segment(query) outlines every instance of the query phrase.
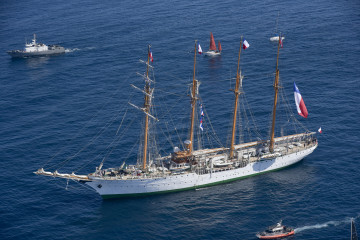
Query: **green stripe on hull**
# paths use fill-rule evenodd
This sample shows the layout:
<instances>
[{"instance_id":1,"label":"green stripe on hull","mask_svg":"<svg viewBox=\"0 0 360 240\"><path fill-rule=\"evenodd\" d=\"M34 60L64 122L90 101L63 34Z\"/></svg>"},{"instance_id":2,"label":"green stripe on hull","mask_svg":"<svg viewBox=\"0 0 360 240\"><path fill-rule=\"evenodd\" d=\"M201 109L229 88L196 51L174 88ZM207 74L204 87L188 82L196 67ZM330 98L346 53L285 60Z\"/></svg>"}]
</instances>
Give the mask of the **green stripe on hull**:
<instances>
[{"instance_id":1,"label":"green stripe on hull","mask_svg":"<svg viewBox=\"0 0 360 240\"><path fill-rule=\"evenodd\" d=\"M171 190L154 192L139 193L129 194L119 194L101 195L103 199L123 198L136 197L141 197L145 196L161 194L177 192L195 189L207 187L216 185L223 184L239 180L266 173L281 170L288 167L294 165L292 164L287 166L272 170L262 172L249 175L230 179L212 183L185 188Z\"/></svg>"}]
</instances>

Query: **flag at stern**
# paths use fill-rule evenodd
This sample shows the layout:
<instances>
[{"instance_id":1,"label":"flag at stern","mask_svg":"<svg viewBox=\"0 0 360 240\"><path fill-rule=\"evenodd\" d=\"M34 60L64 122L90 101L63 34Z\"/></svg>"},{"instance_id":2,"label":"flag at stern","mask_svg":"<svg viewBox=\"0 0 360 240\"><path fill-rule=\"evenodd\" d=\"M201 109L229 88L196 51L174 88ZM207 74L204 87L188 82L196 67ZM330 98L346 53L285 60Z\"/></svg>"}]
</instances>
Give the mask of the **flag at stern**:
<instances>
[{"instance_id":1,"label":"flag at stern","mask_svg":"<svg viewBox=\"0 0 360 240\"><path fill-rule=\"evenodd\" d=\"M294 95L297 111L299 115L305 118L309 117L308 116L308 112L302 97L298 88L294 81Z\"/></svg>"}]
</instances>

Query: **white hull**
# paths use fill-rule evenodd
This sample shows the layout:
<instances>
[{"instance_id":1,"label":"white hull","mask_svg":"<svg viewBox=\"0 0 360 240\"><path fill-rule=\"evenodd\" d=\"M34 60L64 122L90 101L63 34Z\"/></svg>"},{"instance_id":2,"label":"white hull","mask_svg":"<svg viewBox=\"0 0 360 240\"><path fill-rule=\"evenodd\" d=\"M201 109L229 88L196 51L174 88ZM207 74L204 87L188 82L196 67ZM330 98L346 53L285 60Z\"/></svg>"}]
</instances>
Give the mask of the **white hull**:
<instances>
[{"instance_id":1,"label":"white hull","mask_svg":"<svg viewBox=\"0 0 360 240\"><path fill-rule=\"evenodd\" d=\"M278 42L279 40L279 36L274 36L276 37L272 37L271 36L270 41L274 42ZM284 40L285 38L286 37L281 37L281 40Z\"/></svg>"},{"instance_id":2,"label":"white hull","mask_svg":"<svg viewBox=\"0 0 360 240\"><path fill-rule=\"evenodd\" d=\"M271 159L254 162L250 163L244 167L215 172L205 174L187 173L189 174L169 175L170 176L156 178L130 179L125 180L119 179L106 180L94 177L91 182L86 182L86 184L96 190L103 198L118 197L131 196L161 193L186 190L218 184L235 180L283 168L295 164L314 151L317 145L307 149Z\"/></svg>"},{"instance_id":3,"label":"white hull","mask_svg":"<svg viewBox=\"0 0 360 240\"><path fill-rule=\"evenodd\" d=\"M221 52L210 51L203 53L208 56L216 56L221 55Z\"/></svg>"}]
</instances>

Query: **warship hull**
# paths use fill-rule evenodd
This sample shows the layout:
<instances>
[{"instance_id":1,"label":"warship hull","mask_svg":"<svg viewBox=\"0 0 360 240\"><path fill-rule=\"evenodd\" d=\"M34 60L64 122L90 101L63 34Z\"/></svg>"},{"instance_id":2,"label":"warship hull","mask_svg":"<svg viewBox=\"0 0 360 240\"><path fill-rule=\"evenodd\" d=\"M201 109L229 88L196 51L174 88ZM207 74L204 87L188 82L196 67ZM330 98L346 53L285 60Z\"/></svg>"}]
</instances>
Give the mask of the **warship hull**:
<instances>
[{"instance_id":1,"label":"warship hull","mask_svg":"<svg viewBox=\"0 0 360 240\"><path fill-rule=\"evenodd\" d=\"M6 52L12 57L15 58L20 58L37 57L53 55L56 55L65 53L65 48L60 46L49 46L49 49L45 51L38 51L28 52L20 50L15 50Z\"/></svg>"}]
</instances>

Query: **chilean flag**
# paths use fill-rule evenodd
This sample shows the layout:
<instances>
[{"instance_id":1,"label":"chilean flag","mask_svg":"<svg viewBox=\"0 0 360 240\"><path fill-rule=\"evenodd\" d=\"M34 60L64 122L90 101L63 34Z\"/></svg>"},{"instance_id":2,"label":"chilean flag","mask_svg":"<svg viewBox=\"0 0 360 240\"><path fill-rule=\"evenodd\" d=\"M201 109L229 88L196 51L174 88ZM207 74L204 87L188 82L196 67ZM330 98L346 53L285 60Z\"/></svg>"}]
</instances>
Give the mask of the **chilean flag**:
<instances>
[{"instance_id":1,"label":"chilean flag","mask_svg":"<svg viewBox=\"0 0 360 240\"><path fill-rule=\"evenodd\" d=\"M305 104L298 88L294 81L294 93L295 101L297 109L298 114L303 117L306 118L307 118L308 114L308 112L306 108Z\"/></svg>"},{"instance_id":2,"label":"chilean flag","mask_svg":"<svg viewBox=\"0 0 360 240\"><path fill-rule=\"evenodd\" d=\"M318 131L321 135L322 131L321 126L318 130Z\"/></svg>"},{"instance_id":3,"label":"chilean flag","mask_svg":"<svg viewBox=\"0 0 360 240\"><path fill-rule=\"evenodd\" d=\"M153 58L152 51L150 51L149 54L149 58L151 62L153 62Z\"/></svg>"},{"instance_id":4,"label":"chilean flag","mask_svg":"<svg viewBox=\"0 0 360 240\"><path fill-rule=\"evenodd\" d=\"M200 126L199 126L202 131L203 131L203 121L204 113L202 108L202 104L200 107Z\"/></svg>"},{"instance_id":5,"label":"chilean flag","mask_svg":"<svg viewBox=\"0 0 360 240\"><path fill-rule=\"evenodd\" d=\"M250 46L248 42L245 40L243 42L243 49L245 50L246 49Z\"/></svg>"},{"instance_id":6,"label":"chilean flag","mask_svg":"<svg viewBox=\"0 0 360 240\"><path fill-rule=\"evenodd\" d=\"M198 53L201 54L202 54L202 49L200 45L200 43L198 43Z\"/></svg>"}]
</instances>

